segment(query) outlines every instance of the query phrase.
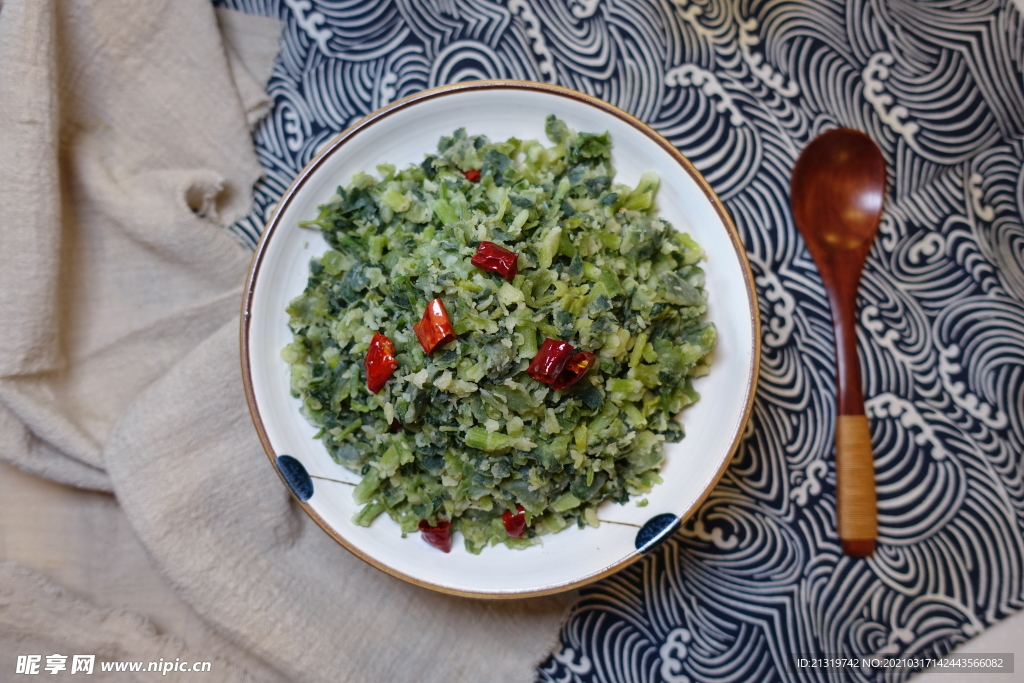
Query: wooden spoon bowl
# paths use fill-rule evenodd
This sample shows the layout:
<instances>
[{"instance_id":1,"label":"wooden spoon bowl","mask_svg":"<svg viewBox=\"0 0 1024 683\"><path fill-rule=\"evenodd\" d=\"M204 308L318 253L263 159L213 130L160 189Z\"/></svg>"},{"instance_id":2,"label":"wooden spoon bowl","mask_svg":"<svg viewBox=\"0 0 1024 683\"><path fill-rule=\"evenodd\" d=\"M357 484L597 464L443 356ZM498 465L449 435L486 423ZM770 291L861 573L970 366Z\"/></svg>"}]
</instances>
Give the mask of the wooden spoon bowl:
<instances>
[{"instance_id":1,"label":"wooden spoon bowl","mask_svg":"<svg viewBox=\"0 0 1024 683\"><path fill-rule=\"evenodd\" d=\"M876 144L865 134L855 130L841 128L826 132L809 143L798 159L791 177L791 203L794 219L820 272L829 301L835 335L837 383L836 466L837 525L844 553L861 558L873 553L877 533L877 512L872 449L868 422L865 413L856 343L856 293L864 263L877 231L883 204L885 185L885 162Z\"/></svg>"}]
</instances>

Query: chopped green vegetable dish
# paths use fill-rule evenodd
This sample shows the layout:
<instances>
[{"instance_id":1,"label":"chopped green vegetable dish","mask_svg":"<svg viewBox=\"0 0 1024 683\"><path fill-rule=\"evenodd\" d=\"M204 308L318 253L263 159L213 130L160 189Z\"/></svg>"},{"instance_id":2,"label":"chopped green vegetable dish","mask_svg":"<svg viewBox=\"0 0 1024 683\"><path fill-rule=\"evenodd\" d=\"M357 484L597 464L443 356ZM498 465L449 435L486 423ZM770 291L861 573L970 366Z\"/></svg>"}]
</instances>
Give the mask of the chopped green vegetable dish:
<instances>
[{"instance_id":1,"label":"chopped green vegetable dish","mask_svg":"<svg viewBox=\"0 0 1024 683\"><path fill-rule=\"evenodd\" d=\"M360 172L321 207L319 217L301 225L320 229L332 249L311 261L307 290L287 308L295 340L281 352L291 369L291 389L335 462L362 475L353 495L362 506L353 521L364 526L386 511L406 533L447 520L473 554L498 543L521 548L571 524L598 526L596 507L607 499L622 503L659 483L664 441L680 441L684 430L674 416L699 397L690 380L706 373L717 333L705 314L703 250L655 213L656 174L644 174L635 188L615 183L609 134L575 133L552 115L545 124L550 148L535 140L494 142L458 129L418 166L377 166L380 180ZM597 355L574 384L560 391L526 373L546 338L569 343L572 349ZM456 337L427 355L413 330L429 303L440 297ZM386 365L379 394L367 389L367 352L376 331L392 341L397 370ZM470 261L484 240L519 255L508 277L473 266ZM503 520L517 514L517 504L525 511L526 525L517 538Z\"/></svg>"}]
</instances>

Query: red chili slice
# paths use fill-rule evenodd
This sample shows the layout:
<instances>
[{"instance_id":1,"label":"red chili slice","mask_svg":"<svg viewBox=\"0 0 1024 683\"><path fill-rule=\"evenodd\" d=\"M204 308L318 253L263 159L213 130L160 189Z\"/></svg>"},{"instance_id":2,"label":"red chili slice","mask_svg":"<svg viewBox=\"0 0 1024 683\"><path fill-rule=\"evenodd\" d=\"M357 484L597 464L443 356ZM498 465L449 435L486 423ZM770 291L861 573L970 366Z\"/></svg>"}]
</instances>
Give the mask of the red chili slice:
<instances>
[{"instance_id":1,"label":"red chili slice","mask_svg":"<svg viewBox=\"0 0 1024 683\"><path fill-rule=\"evenodd\" d=\"M596 354L589 352L577 352L566 364L563 370L551 384L552 388L556 390L561 390L570 387L582 378L595 363L596 359Z\"/></svg>"},{"instance_id":2,"label":"red chili slice","mask_svg":"<svg viewBox=\"0 0 1024 683\"><path fill-rule=\"evenodd\" d=\"M386 336L378 332L374 332L364 362L366 373L367 388L374 394L379 393L398 366L395 356L395 348L393 342Z\"/></svg>"},{"instance_id":3,"label":"red chili slice","mask_svg":"<svg viewBox=\"0 0 1024 683\"><path fill-rule=\"evenodd\" d=\"M553 383L563 371L575 353L575 348L570 343L546 338L527 370L527 374L538 381L549 384Z\"/></svg>"},{"instance_id":4,"label":"red chili slice","mask_svg":"<svg viewBox=\"0 0 1024 683\"><path fill-rule=\"evenodd\" d=\"M403 426L397 419L393 419L389 429L390 433L396 433L400 431Z\"/></svg>"},{"instance_id":5,"label":"red chili slice","mask_svg":"<svg viewBox=\"0 0 1024 683\"><path fill-rule=\"evenodd\" d=\"M481 173L480 170L474 169L463 172L464 177L469 181L473 183L479 182L480 177Z\"/></svg>"},{"instance_id":6,"label":"red chili slice","mask_svg":"<svg viewBox=\"0 0 1024 683\"><path fill-rule=\"evenodd\" d=\"M525 532L526 524L526 518L524 512L524 508L517 503L515 515L510 509L503 514L502 519L505 529L509 536L515 538L521 538Z\"/></svg>"},{"instance_id":7,"label":"red chili slice","mask_svg":"<svg viewBox=\"0 0 1024 683\"><path fill-rule=\"evenodd\" d=\"M418 524L418 528L424 541L446 553L450 552L452 544L450 522L447 520L438 520L437 526L431 527L427 519L421 519Z\"/></svg>"},{"instance_id":8,"label":"red chili slice","mask_svg":"<svg viewBox=\"0 0 1024 683\"><path fill-rule=\"evenodd\" d=\"M475 254L471 260L471 264L485 271L493 272L510 281L514 279L517 274L517 265L518 253L510 251L492 242L484 241L479 244Z\"/></svg>"},{"instance_id":9,"label":"red chili slice","mask_svg":"<svg viewBox=\"0 0 1024 683\"><path fill-rule=\"evenodd\" d=\"M429 303L424 312L422 320L414 325L413 329L426 354L430 356L437 347L455 340L456 336L455 332L441 298L437 298Z\"/></svg>"}]
</instances>

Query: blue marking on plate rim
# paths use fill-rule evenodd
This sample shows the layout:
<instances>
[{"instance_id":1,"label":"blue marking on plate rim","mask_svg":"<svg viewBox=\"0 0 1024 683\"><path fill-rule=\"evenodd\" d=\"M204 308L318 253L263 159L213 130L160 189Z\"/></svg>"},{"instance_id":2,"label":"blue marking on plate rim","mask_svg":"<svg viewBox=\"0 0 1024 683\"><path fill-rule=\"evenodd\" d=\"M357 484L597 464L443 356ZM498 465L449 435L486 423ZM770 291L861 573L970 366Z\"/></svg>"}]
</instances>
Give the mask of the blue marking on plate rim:
<instances>
[{"instance_id":1,"label":"blue marking on plate rim","mask_svg":"<svg viewBox=\"0 0 1024 683\"><path fill-rule=\"evenodd\" d=\"M636 534L635 541L635 547L641 554L645 554L655 549L679 528L681 520L677 515L670 513L661 513L649 519Z\"/></svg>"},{"instance_id":2,"label":"blue marking on plate rim","mask_svg":"<svg viewBox=\"0 0 1024 683\"><path fill-rule=\"evenodd\" d=\"M308 501L314 493L314 486L311 478L307 471L300 461L289 455L278 455L275 461L278 468L287 485L298 499L303 502Z\"/></svg>"}]
</instances>

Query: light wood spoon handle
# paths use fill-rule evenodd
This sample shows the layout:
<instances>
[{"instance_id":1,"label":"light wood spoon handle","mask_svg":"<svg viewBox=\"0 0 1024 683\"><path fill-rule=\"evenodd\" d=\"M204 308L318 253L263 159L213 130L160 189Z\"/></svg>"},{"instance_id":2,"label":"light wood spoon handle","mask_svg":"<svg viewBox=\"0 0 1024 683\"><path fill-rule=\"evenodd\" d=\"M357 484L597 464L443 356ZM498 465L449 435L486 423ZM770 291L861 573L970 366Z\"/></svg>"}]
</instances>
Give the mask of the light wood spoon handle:
<instances>
[{"instance_id":1,"label":"light wood spoon handle","mask_svg":"<svg viewBox=\"0 0 1024 683\"><path fill-rule=\"evenodd\" d=\"M838 533L842 542L844 553L856 557L867 557L873 552L877 533L877 512L873 457L869 424L866 415L838 415L836 426L836 484Z\"/></svg>"},{"instance_id":2,"label":"light wood spoon handle","mask_svg":"<svg viewBox=\"0 0 1024 683\"><path fill-rule=\"evenodd\" d=\"M835 333L837 386L836 447L835 451L837 530L845 554L854 557L867 557L873 553L877 534L876 496L870 426L865 414L855 328L856 293L858 278L850 273L834 270L829 287L829 295ZM866 247L855 252L842 254L841 258L856 265L857 275L867 253Z\"/></svg>"}]
</instances>

